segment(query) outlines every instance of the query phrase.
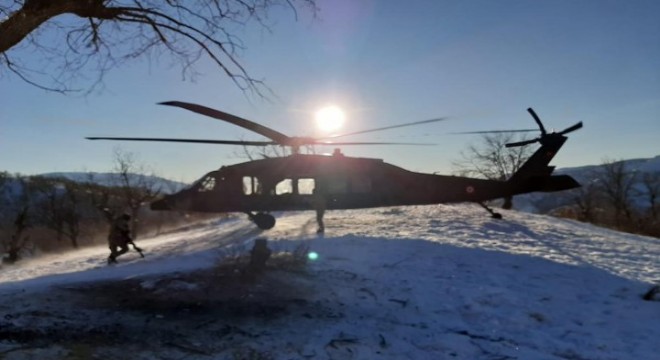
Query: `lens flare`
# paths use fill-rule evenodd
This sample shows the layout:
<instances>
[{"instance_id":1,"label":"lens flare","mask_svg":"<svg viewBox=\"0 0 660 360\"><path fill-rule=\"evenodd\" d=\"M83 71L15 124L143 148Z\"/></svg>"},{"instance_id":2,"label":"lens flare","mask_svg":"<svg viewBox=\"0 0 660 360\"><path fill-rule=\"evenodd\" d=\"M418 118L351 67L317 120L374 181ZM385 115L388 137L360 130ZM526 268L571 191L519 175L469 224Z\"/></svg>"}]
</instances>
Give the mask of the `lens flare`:
<instances>
[{"instance_id":1,"label":"lens flare","mask_svg":"<svg viewBox=\"0 0 660 360\"><path fill-rule=\"evenodd\" d=\"M308 255L308 259L313 261L318 259L319 256L318 253L314 252L309 252Z\"/></svg>"},{"instance_id":2,"label":"lens flare","mask_svg":"<svg viewBox=\"0 0 660 360\"><path fill-rule=\"evenodd\" d=\"M319 110L316 114L316 121L319 129L325 132L330 132L335 131L342 127L346 119L344 112L337 106L331 105L332 106L327 106Z\"/></svg>"}]
</instances>

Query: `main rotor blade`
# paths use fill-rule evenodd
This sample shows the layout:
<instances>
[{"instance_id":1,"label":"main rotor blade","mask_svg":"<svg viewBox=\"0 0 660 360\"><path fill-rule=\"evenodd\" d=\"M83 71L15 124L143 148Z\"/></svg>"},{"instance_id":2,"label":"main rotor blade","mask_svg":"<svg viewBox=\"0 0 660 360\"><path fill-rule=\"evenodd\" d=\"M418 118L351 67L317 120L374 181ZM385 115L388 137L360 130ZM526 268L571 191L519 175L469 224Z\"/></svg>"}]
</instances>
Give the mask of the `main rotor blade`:
<instances>
[{"instance_id":1,"label":"main rotor blade","mask_svg":"<svg viewBox=\"0 0 660 360\"><path fill-rule=\"evenodd\" d=\"M437 118L407 123L389 126L378 128L370 129L354 132L341 134L320 138L318 139L331 139L348 136L366 133L384 130L403 127L411 126L429 123L443 121L448 119L448 117L440 117L442 118Z\"/></svg>"},{"instance_id":2,"label":"main rotor blade","mask_svg":"<svg viewBox=\"0 0 660 360\"><path fill-rule=\"evenodd\" d=\"M390 142L330 142L318 141L310 144L311 145L336 146L361 145L401 145L422 146L432 146L438 144L430 143L412 143Z\"/></svg>"},{"instance_id":3,"label":"main rotor blade","mask_svg":"<svg viewBox=\"0 0 660 360\"><path fill-rule=\"evenodd\" d=\"M237 116L217 110L211 108L196 104L178 101L165 101L158 104L178 107L230 123L257 133L270 139L281 145L285 145L290 142L291 138L290 137L272 129L249 120L241 118Z\"/></svg>"},{"instance_id":4,"label":"main rotor blade","mask_svg":"<svg viewBox=\"0 0 660 360\"><path fill-rule=\"evenodd\" d=\"M537 139L524 140L524 141L509 143L505 144L505 147L515 147L522 146L534 143L539 141L538 137Z\"/></svg>"},{"instance_id":5,"label":"main rotor blade","mask_svg":"<svg viewBox=\"0 0 660 360\"><path fill-rule=\"evenodd\" d=\"M194 139L165 138L146 138L124 137L86 137L86 139L91 140L107 140L130 141L146 141L169 142L192 143L217 144L233 145L254 146L260 146L277 145L277 142L267 141L245 141L223 140Z\"/></svg>"},{"instance_id":6,"label":"main rotor blade","mask_svg":"<svg viewBox=\"0 0 660 360\"><path fill-rule=\"evenodd\" d=\"M449 133L452 134L481 134L500 133L505 133L526 132L535 132L539 130L537 129L515 129L513 130L501 130L481 131L457 132Z\"/></svg>"},{"instance_id":7,"label":"main rotor blade","mask_svg":"<svg viewBox=\"0 0 660 360\"><path fill-rule=\"evenodd\" d=\"M565 129L558 133L563 135L579 129L583 127L583 123L581 122L576 123L576 124Z\"/></svg>"}]
</instances>

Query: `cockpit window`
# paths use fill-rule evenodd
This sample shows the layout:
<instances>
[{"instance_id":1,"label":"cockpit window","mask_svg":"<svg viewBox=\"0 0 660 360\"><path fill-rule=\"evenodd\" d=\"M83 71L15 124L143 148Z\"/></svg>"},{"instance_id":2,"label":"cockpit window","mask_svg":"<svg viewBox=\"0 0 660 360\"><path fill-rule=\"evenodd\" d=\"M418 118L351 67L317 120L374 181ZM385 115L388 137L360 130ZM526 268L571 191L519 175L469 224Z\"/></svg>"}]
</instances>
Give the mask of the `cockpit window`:
<instances>
[{"instance_id":1,"label":"cockpit window","mask_svg":"<svg viewBox=\"0 0 660 360\"><path fill-rule=\"evenodd\" d=\"M198 189L199 192L203 192L212 191L215 187L216 183L216 179L215 178L211 176L206 176L200 183Z\"/></svg>"}]
</instances>

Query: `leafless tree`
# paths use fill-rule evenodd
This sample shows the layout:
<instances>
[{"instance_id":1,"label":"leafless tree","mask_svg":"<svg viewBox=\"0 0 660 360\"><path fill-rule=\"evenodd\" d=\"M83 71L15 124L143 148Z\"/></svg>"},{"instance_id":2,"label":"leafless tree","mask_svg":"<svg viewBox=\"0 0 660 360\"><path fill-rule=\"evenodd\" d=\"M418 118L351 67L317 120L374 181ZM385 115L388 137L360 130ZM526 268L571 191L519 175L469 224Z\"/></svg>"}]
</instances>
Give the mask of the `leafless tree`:
<instances>
[{"instance_id":1,"label":"leafless tree","mask_svg":"<svg viewBox=\"0 0 660 360\"><path fill-rule=\"evenodd\" d=\"M7 260L12 263L20 259L21 253L30 247L29 235L27 232L31 226L31 217L30 204L31 196L28 183L30 181L24 176L17 175L4 177L3 185L0 189L0 198L2 202L0 204L0 245L2 245L3 252L7 254Z\"/></svg>"},{"instance_id":2,"label":"leafless tree","mask_svg":"<svg viewBox=\"0 0 660 360\"><path fill-rule=\"evenodd\" d=\"M627 170L625 162L606 159L603 163L601 167L599 186L606 200L612 208L614 215L614 219L616 227L621 227L623 216L630 222L633 217L631 198L633 194L633 186L635 182L635 173Z\"/></svg>"},{"instance_id":3,"label":"leafless tree","mask_svg":"<svg viewBox=\"0 0 660 360\"><path fill-rule=\"evenodd\" d=\"M99 183L99 180L94 173L87 173L87 178L86 182L82 184L87 198L94 209L98 210L107 223L112 223L115 216L123 210L119 200L118 189L111 186L106 186Z\"/></svg>"},{"instance_id":4,"label":"leafless tree","mask_svg":"<svg viewBox=\"0 0 660 360\"><path fill-rule=\"evenodd\" d=\"M45 226L55 231L57 240L60 241L65 237L70 241L73 248L79 248L80 223L82 219L82 210L83 200L82 187L74 182L65 179L49 178L41 178L33 177L31 182L40 182L40 186L36 186L36 191L40 194L36 212L38 216Z\"/></svg>"},{"instance_id":5,"label":"leafless tree","mask_svg":"<svg viewBox=\"0 0 660 360\"><path fill-rule=\"evenodd\" d=\"M452 163L457 173L462 176L470 176L484 178L492 180L505 180L509 178L528 160L532 153L532 148L528 146L510 147L504 146L508 143L514 142L522 140L513 133L494 133L490 134L484 134L479 142L475 144L470 144L466 150L460 153L461 158ZM512 199L505 199L505 208L510 208Z\"/></svg>"},{"instance_id":6,"label":"leafless tree","mask_svg":"<svg viewBox=\"0 0 660 360\"><path fill-rule=\"evenodd\" d=\"M292 154L292 151L290 147L277 145L259 146L245 146L244 144L239 152L233 153L240 158L246 158L250 160L253 160L287 156ZM302 150L304 153L311 154L316 154L316 149L314 145L305 145Z\"/></svg>"},{"instance_id":7,"label":"leafless tree","mask_svg":"<svg viewBox=\"0 0 660 360\"><path fill-rule=\"evenodd\" d=\"M143 204L153 200L161 194L161 186L157 183L156 178L153 172L148 170L144 164L140 164L133 153L125 152L119 148L115 148L114 157L116 180L116 185L120 192L122 202L129 211L131 216L133 237L137 239L138 231L140 210Z\"/></svg>"},{"instance_id":8,"label":"leafless tree","mask_svg":"<svg viewBox=\"0 0 660 360\"><path fill-rule=\"evenodd\" d=\"M261 146L257 147L253 146L241 146L240 148L241 150L234 153L235 156L241 158L246 158L251 161L253 160L284 156L290 155L286 148L276 145L272 145L270 146Z\"/></svg>"},{"instance_id":9,"label":"leafless tree","mask_svg":"<svg viewBox=\"0 0 660 360\"><path fill-rule=\"evenodd\" d=\"M571 191L571 195L570 196L573 203L577 206L578 212L578 220L591 223L597 223L597 211L601 202L602 197L599 188L598 183L594 181L589 180L582 183L580 187Z\"/></svg>"},{"instance_id":10,"label":"leafless tree","mask_svg":"<svg viewBox=\"0 0 660 360\"><path fill-rule=\"evenodd\" d=\"M524 162L531 156L532 152L531 147L525 146L513 147L509 148L504 145L520 140L512 133L495 133L493 134L484 134L481 138L480 142L476 144L470 144L466 150L461 152L461 159L453 163L458 173L464 176L472 176L495 180L506 180L521 167Z\"/></svg>"},{"instance_id":11,"label":"leafless tree","mask_svg":"<svg viewBox=\"0 0 660 360\"><path fill-rule=\"evenodd\" d=\"M61 92L72 91L71 85L90 70L95 73L91 89L100 85L106 72L136 58L156 59L162 54L170 55L173 62L178 63L184 78L195 77L195 64L202 59L209 59L241 89L262 95L263 81L250 76L240 60L240 52L246 48L239 35L242 28L253 21L270 31L269 13L282 6L289 7L296 18L298 9L309 9L315 16L317 9L314 0L58 0L0 0L0 66L27 82L43 89ZM34 63L35 53L43 61L38 64Z\"/></svg>"},{"instance_id":12,"label":"leafless tree","mask_svg":"<svg viewBox=\"0 0 660 360\"><path fill-rule=\"evenodd\" d=\"M660 173L647 173L642 176L643 195L644 194L649 203L649 213L651 221L654 222L658 220L658 198L660 195Z\"/></svg>"},{"instance_id":13,"label":"leafless tree","mask_svg":"<svg viewBox=\"0 0 660 360\"><path fill-rule=\"evenodd\" d=\"M30 220L29 213L29 206L24 206L17 211L13 226L14 224L13 230L10 234L9 241L5 243L5 250L8 255L8 262L13 263L20 259L20 254L22 250L28 247L29 243L29 235L24 234L30 226L29 221Z\"/></svg>"}]
</instances>

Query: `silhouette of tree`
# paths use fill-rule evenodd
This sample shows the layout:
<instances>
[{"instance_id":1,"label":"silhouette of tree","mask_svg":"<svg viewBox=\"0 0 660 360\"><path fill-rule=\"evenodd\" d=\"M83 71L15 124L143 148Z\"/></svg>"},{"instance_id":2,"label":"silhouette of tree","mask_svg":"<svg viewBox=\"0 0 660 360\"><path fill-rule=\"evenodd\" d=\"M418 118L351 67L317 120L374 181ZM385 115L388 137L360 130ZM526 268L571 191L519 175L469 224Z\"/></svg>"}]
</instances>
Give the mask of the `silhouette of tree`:
<instances>
[{"instance_id":1,"label":"silhouette of tree","mask_svg":"<svg viewBox=\"0 0 660 360\"><path fill-rule=\"evenodd\" d=\"M617 161L608 159L604 161L600 170L600 180L599 184L606 200L611 207L614 213L614 218L615 224L619 229L622 225L622 214L629 223L632 221L633 215L631 200L633 193L633 186L635 182L635 173L631 172L626 169L626 164L623 160Z\"/></svg>"},{"instance_id":2,"label":"silhouette of tree","mask_svg":"<svg viewBox=\"0 0 660 360\"><path fill-rule=\"evenodd\" d=\"M588 180L581 183L581 187L571 190L570 194L570 198L577 208L579 212L578 215L578 220L591 223L598 223L598 210L602 204L602 194L597 181ZM590 174L586 176L588 179L596 177Z\"/></svg>"},{"instance_id":3,"label":"silhouette of tree","mask_svg":"<svg viewBox=\"0 0 660 360\"><path fill-rule=\"evenodd\" d=\"M650 219L653 223L658 220L658 199L660 196L660 174L656 173L646 173L642 178L642 183L643 189L642 193L645 194L647 199L649 203L649 213Z\"/></svg>"},{"instance_id":4,"label":"silhouette of tree","mask_svg":"<svg viewBox=\"0 0 660 360\"><path fill-rule=\"evenodd\" d=\"M11 263L18 261L24 251L30 251L31 245L29 231L33 225L33 219L31 206L32 190L28 178L20 175L9 176L5 173L0 190L0 249L2 253L7 255L6 260Z\"/></svg>"},{"instance_id":5,"label":"silhouette of tree","mask_svg":"<svg viewBox=\"0 0 660 360\"><path fill-rule=\"evenodd\" d=\"M0 0L0 66L27 82L42 89L60 92L73 91L71 85L89 70L96 71L90 91L100 85L106 72L136 58L154 59L164 53L180 66L184 78L196 76L194 64L203 59L209 59L223 71L240 89L262 95L263 81L250 76L239 59L240 51L246 49L239 36L241 28L254 21L269 30L268 15L277 7L288 6L297 18L297 9L306 8L316 13L315 0L132 0ZM42 63L36 64L34 60L35 53L41 57ZM42 67L46 64L52 65L44 73Z\"/></svg>"},{"instance_id":6,"label":"silhouette of tree","mask_svg":"<svg viewBox=\"0 0 660 360\"><path fill-rule=\"evenodd\" d=\"M533 151L532 147L526 146L511 147L509 148L504 145L521 140L523 140L512 133L492 133L490 134L483 134L480 141L476 143L470 144L466 150L460 153L461 158L453 163L454 168L459 175L477 177L493 180L505 180L511 177L529 158ZM505 200L504 208L510 208L513 200L509 198Z\"/></svg>"},{"instance_id":7,"label":"silhouette of tree","mask_svg":"<svg viewBox=\"0 0 660 360\"><path fill-rule=\"evenodd\" d=\"M143 205L157 198L162 192L161 186L157 183L156 178L153 172L149 172L145 165L139 163L133 153L123 151L117 147L114 152L114 159L115 185L119 190L119 194L124 208L130 211L131 219L132 238L137 239L138 233L140 210Z\"/></svg>"},{"instance_id":8,"label":"silhouette of tree","mask_svg":"<svg viewBox=\"0 0 660 360\"><path fill-rule=\"evenodd\" d=\"M81 231L81 226L84 194L81 186L72 181L62 178L49 178L33 176L30 181L35 184L34 189L37 195L36 207L35 212L38 219L44 226L54 231L58 242L66 237L70 242L73 248L79 248L79 238Z\"/></svg>"}]
</instances>

